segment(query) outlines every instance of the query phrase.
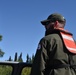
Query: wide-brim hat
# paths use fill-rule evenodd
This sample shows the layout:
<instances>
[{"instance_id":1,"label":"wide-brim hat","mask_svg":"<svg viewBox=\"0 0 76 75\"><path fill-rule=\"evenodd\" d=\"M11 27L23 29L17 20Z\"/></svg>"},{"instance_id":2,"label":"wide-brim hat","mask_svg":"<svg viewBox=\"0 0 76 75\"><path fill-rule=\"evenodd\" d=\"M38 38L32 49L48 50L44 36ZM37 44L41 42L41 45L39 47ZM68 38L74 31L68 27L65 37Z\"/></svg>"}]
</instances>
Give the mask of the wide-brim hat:
<instances>
[{"instance_id":1,"label":"wide-brim hat","mask_svg":"<svg viewBox=\"0 0 76 75\"><path fill-rule=\"evenodd\" d=\"M65 18L60 14L58 13L54 13L50 15L49 15L47 19L42 21L41 22L42 25L46 25L50 22L54 22L57 21L61 22L65 22Z\"/></svg>"}]
</instances>

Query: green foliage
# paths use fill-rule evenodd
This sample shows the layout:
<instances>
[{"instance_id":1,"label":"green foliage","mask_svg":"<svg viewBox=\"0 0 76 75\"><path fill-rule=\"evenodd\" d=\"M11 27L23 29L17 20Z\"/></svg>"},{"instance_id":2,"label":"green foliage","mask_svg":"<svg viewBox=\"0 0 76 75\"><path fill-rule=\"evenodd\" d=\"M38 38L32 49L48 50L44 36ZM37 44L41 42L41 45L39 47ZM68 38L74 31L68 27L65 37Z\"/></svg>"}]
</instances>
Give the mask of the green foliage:
<instances>
[{"instance_id":1,"label":"green foliage","mask_svg":"<svg viewBox=\"0 0 76 75\"><path fill-rule=\"evenodd\" d=\"M0 57L3 57L4 53L0 48Z\"/></svg>"},{"instance_id":2,"label":"green foliage","mask_svg":"<svg viewBox=\"0 0 76 75\"><path fill-rule=\"evenodd\" d=\"M14 69L10 66L2 65L0 65L0 75L11 75L13 70ZM30 75L31 69L30 67L26 67L22 69L21 75Z\"/></svg>"},{"instance_id":3,"label":"green foliage","mask_svg":"<svg viewBox=\"0 0 76 75\"><path fill-rule=\"evenodd\" d=\"M22 53L21 53L18 59L18 62L23 62L22 55Z\"/></svg>"},{"instance_id":4,"label":"green foliage","mask_svg":"<svg viewBox=\"0 0 76 75\"><path fill-rule=\"evenodd\" d=\"M0 65L0 75L11 75L12 71L12 67L10 66Z\"/></svg>"},{"instance_id":5,"label":"green foliage","mask_svg":"<svg viewBox=\"0 0 76 75\"><path fill-rule=\"evenodd\" d=\"M4 53L0 48L0 57L3 57ZM0 35L0 41L2 41L2 35Z\"/></svg>"},{"instance_id":6,"label":"green foliage","mask_svg":"<svg viewBox=\"0 0 76 75\"><path fill-rule=\"evenodd\" d=\"M22 73L21 75L30 75L31 68L27 67L25 68L23 68Z\"/></svg>"}]
</instances>

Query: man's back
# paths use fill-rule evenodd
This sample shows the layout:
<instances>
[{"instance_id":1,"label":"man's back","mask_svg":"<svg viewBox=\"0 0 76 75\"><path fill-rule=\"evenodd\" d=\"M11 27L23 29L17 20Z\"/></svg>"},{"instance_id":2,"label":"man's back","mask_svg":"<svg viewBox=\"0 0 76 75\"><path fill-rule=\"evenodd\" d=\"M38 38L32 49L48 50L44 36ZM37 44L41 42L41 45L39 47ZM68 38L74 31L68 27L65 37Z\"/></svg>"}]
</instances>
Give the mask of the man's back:
<instances>
[{"instance_id":1,"label":"man's back","mask_svg":"<svg viewBox=\"0 0 76 75\"><path fill-rule=\"evenodd\" d=\"M49 74L50 75L76 75L76 71L73 69L74 68L69 66L72 65L76 64L76 55L69 52L65 46L60 35L60 34L53 33L55 34L51 34L44 37L44 39L48 41L48 47L50 48L46 49L49 51L47 52L49 57L48 59L49 59L47 62L48 66L47 64L45 71L46 69L45 74L45 75Z\"/></svg>"}]
</instances>

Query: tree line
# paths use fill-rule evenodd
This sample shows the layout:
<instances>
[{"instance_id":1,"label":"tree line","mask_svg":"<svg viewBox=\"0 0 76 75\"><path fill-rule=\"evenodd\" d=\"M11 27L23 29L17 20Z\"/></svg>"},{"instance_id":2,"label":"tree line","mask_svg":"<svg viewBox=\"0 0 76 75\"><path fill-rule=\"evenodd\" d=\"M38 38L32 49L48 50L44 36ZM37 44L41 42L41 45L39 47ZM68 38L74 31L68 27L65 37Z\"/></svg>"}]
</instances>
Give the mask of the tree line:
<instances>
[{"instance_id":1,"label":"tree line","mask_svg":"<svg viewBox=\"0 0 76 75\"><path fill-rule=\"evenodd\" d=\"M13 60L11 57L11 55L8 60L5 61L9 61L20 62L24 62L23 60L22 55L22 51L18 57L18 53L16 52ZM33 53L31 58L28 53L26 56L26 61L25 62L27 63L33 63L34 58L34 54Z\"/></svg>"}]
</instances>

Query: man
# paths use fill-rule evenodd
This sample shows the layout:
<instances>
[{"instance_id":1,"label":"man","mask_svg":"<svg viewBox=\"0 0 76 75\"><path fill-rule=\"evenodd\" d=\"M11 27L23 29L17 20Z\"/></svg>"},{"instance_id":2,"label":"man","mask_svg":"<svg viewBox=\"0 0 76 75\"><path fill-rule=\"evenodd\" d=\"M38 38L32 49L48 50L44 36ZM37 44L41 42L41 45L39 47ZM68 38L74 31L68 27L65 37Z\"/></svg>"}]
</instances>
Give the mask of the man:
<instances>
[{"instance_id":1,"label":"man","mask_svg":"<svg viewBox=\"0 0 76 75\"><path fill-rule=\"evenodd\" d=\"M47 19L42 21L41 22L44 27L45 27L46 31L45 30L45 35L40 41L38 45L38 46L34 60L31 71L31 74L29 75L76 75L76 45L74 41L71 33L66 30L64 30L64 29L66 22L65 18L60 14L58 13L54 13L50 15L49 15Z\"/></svg>"}]
</instances>

